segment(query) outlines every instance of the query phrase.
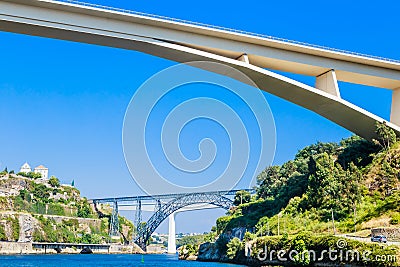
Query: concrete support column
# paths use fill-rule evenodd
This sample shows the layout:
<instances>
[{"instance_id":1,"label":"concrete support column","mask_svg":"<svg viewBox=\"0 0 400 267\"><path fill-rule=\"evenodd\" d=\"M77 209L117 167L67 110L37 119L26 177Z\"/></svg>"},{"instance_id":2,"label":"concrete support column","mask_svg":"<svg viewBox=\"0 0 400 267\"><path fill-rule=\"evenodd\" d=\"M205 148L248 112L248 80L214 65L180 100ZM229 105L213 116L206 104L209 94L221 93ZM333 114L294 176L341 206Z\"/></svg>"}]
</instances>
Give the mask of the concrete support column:
<instances>
[{"instance_id":1,"label":"concrete support column","mask_svg":"<svg viewBox=\"0 0 400 267\"><path fill-rule=\"evenodd\" d=\"M400 126L400 88L396 88L398 89L394 89L392 93L392 99L391 110L390 121L394 124L398 126Z\"/></svg>"},{"instance_id":2,"label":"concrete support column","mask_svg":"<svg viewBox=\"0 0 400 267\"><path fill-rule=\"evenodd\" d=\"M176 213L171 213L173 214L169 215L169 228L168 243L168 247L167 252L170 254L175 254L176 252L176 241L175 236L176 238L175 223L175 217Z\"/></svg>"},{"instance_id":3,"label":"concrete support column","mask_svg":"<svg viewBox=\"0 0 400 267\"><path fill-rule=\"evenodd\" d=\"M315 87L325 92L340 98L340 94L336 76L334 69L329 71L324 73L316 77L316 82Z\"/></svg>"},{"instance_id":4,"label":"concrete support column","mask_svg":"<svg viewBox=\"0 0 400 267\"><path fill-rule=\"evenodd\" d=\"M249 60L248 55L246 54L241 55L238 59L237 57L237 60L242 61L248 64L250 63Z\"/></svg>"}]
</instances>

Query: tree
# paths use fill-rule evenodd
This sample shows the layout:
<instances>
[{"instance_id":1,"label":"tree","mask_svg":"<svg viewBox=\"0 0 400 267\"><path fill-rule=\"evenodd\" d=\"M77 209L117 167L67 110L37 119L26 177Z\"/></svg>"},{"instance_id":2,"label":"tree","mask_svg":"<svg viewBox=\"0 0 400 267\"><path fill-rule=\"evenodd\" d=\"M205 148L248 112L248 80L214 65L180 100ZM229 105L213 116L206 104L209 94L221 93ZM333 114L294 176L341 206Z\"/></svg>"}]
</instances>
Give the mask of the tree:
<instances>
[{"instance_id":1,"label":"tree","mask_svg":"<svg viewBox=\"0 0 400 267\"><path fill-rule=\"evenodd\" d=\"M89 205L87 201L83 201L78 207L77 216L83 218L90 218L91 214L90 206Z\"/></svg>"},{"instance_id":2,"label":"tree","mask_svg":"<svg viewBox=\"0 0 400 267\"><path fill-rule=\"evenodd\" d=\"M49 180L49 184L53 187L58 187L60 186L60 182L59 179L54 176L51 176Z\"/></svg>"},{"instance_id":3,"label":"tree","mask_svg":"<svg viewBox=\"0 0 400 267\"><path fill-rule=\"evenodd\" d=\"M307 159L311 156L315 156L323 153L327 153L329 155L333 155L337 154L339 146L335 143L327 143L317 142L319 143L313 144L302 149L296 154L295 159L296 160L303 159Z\"/></svg>"},{"instance_id":4,"label":"tree","mask_svg":"<svg viewBox=\"0 0 400 267\"><path fill-rule=\"evenodd\" d=\"M391 128L386 125L386 122L377 122L376 125L376 134L378 135L378 139L377 140L373 140L375 144L380 145L384 150L388 150L392 144L394 144L397 140L397 138L395 132Z\"/></svg>"},{"instance_id":5,"label":"tree","mask_svg":"<svg viewBox=\"0 0 400 267\"><path fill-rule=\"evenodd\" d=\"M280 166L270 166L261 172L257 177L258 188L257 189L257 194L259 198L268 198L268 197L276 195L279 186L278 185L280 181L281 176L280 175Z\"/></svg>"},{"instance_id":6,"label":"tree","mask_svg":"<svg viewBox=\"0 0 400 267\"><path fill-rule=\"evenodd\" d=\"M340 143L342 150L338 158L338 163L341 164L344 169L348 168L350 163L354 164L358 167L364 167L371 163L373 158L374 154L378 153L380 149L380 145L374 143L361 138L361 137L355 135L343 140Z\"/></svg>"},{"instance_id":7,"label":"tree","mask_svg":"<svg viewBox=\"0 0 400 267\"><path fill-rule=\"evenodd\" d=\"M343 183L345 196L347 196L347 203L346 203L348 207L352 206L355 210L357 203L361 200L362 196L362 189L361 185L363 178L361 173L355 165L354 163L350 163L348 170L346 172L346 177L345 175L346 180Z\"/></svg>"},{"instance_id":8,"label":"tree","mask_svg":"<svg viewBox=\"0 0 400 267\"><path fill-rule=\"evenodd\" d=\"M29 191L28 191L24 189L23 189L19 191L20 195L20 196L23 200L30 201L31 201L31 197Z\"/></svg>"},{"instance_id":9,"label":"tree","mask_svg":"<svg viewBox=\"0 0 400 267\"><path fill-rule=\"evenodd\" d=\"M37 184L33 182L32 184L33 186L33 190L30 191L33 193L35 199L42 202L46 203L50 201L49 200L50 192L49 194L50 188L47 188L45 185L41 184Z\"/></svg>"},{"instance_id":10,"label":"tree","mask_svg":"<svg viewBox=\"0 0 400 267\"><path fill-rule=\"evenodd\" d=\"M309 186L307 192L307 200L308 206L319 209L324 216L328 219L331 210L338 214L338 217L344 217L348 215L348 211L353 209L355 205L360 198L361 190L360 186L361 179L361 175L356 166L351 163L347 172L339 164L335 162L334 157L324 153L315 159L315 166L312 167L309 178Z\"/></svg>"},{"instance_id":11,"label":"tree","mask_svg":"<svg viewBox=\"0 0 400 267\"><path fill-rule=\"evenodd\" d=\"M382 185L382 190L386 197L387 196L391 195L394 190L396 190L398 181L398 170L392 167L385 157L381 163L381 171L377 176L377 177L380 181Z\"/></svg>"},{"instance_id":12,"label":"tree","mask_svg":"<svg viewBox=\"0 0 400 267\"><path fill-rule=\"evenodd\" d=\"M238 206L238 205L242 204L249 203L251 199L251 194L249 192L243 190L236 192L234 199L234 205Z\"/></svg>"}]
</instances>

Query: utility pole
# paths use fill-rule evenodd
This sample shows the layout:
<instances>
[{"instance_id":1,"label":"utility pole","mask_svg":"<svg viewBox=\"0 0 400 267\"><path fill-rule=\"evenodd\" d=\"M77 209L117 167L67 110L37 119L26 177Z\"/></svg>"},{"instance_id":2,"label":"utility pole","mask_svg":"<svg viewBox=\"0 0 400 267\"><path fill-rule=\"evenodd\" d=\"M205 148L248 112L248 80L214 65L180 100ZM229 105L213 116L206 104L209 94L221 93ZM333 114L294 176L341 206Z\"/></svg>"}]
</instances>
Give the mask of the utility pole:
<instances>
[{"instance_id":1,"label":"utility pole","mask_svg":"<svg viewBox=\"0 0 400 267\"><path fill-rule=\"evenodd\" d=\"M332 221L332 223L334 235L336 235L336 231L334 219L333 209L331 209Z\"/></svg>"}]
</instances>

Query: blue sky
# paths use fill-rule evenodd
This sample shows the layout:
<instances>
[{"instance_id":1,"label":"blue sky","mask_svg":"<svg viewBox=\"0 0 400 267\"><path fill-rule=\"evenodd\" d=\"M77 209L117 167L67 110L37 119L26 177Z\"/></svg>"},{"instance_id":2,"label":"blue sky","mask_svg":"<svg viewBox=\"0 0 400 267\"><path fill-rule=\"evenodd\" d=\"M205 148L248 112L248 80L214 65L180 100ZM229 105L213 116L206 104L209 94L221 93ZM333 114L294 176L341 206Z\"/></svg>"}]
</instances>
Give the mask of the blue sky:
<instances>
[{"instance_id":1,"label":"blue sky","mask_svg":"<svg viewBox=\"0 0 400 267\"><path fill-rule=\"evenodd\" d=\"M140 190L133 181L125 164L121 144L122 125L125 111L136 89L153 74L175 64L170 61L131 51L0 32L0 117L2 124L0 143L0 168L18 169L26 160L33 166L43 164L50 168L50 173L67 182L73 180L84 196L92 197L119 196L141 194ZM127 8L138 11L217 25L380 56L400 59L400 30L398 26L398 12L400 5L397 1L368 2L364 1L273 1L248 1L241 3L229 1L154 1L132 0L108 1L92 0L97 3ZM317 141L338 141L352 134L315 114L268 94L264 94L273 112L277 131L277 143L275 163L279 164L291 159L299 149ZM342 97L384 118L389 119L391 92L383 89L340 83ZM225 212L220 210L181 213L177 217L177 231L190 231L201 232L209 230L216 218ZM314 78L290 76L312 85ZM160 231L168 229L163 225Z\"/></svg>"}]
</instances>

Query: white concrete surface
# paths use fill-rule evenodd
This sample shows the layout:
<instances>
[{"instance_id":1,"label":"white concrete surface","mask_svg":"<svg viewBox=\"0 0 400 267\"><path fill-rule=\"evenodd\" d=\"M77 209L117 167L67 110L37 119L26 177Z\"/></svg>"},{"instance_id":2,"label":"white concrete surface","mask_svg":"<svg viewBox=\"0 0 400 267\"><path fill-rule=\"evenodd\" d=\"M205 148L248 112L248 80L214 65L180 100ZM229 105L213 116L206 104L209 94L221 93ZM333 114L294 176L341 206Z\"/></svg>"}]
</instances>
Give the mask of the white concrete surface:
<instances>
[{"instance_id":1,"label":"white concrete surface","mask_svg":"<svg viewBox=\"0 0 400 267\"><path fill-rule=\"evenodd\" d=\"M176 254L176 232L175 217L176 213L175 212L169 215L169 226L168 241L168 245L167 252L170 254Z\"/></svg>"},{"instance_id":2,"label":"white concrete surface","mask_svg":"<svg viewBox=\"0 0 400 267\"><path fill-rule=\"evenodd\" d=\"M393 62L351 54L282 41L275 39L195 25L141 15L132 14L79 5L48 0L0 0L0 30L17 32L54 38L119 47L117 43L113 44L106 40L109 38L91 40L90 36L76 34L77 30L83 33L97 32L116 36L123 35L127 38L138 37L146 37L155 40L160 40L234 59L238 58L246 52L251 64L264 68L273 69L312 76L317 76L335 68L338 80L391 89L400 87L399 75L400 63ZM61 35L59 29L63 30Z\"/></svg>"},{"instance_id":3,"label":"white concrete surface","mask_svg":"<svg viewBox=\"0 0 400 267\"><path fill-rule=\"evenodd\" d=\"M316 83L315 88L319 89L336 97L340 97L340 93L336 76L335 70L331 70L327 72L316 77Z\"/></svg>"},{"instance_id":4,"label":"white concrete surface","mask_svg":"<svg viewBox=\"0 0 400 267\"><path fill-rule=\"evenodd\" d=\"M394 90L393 89L392 96L391 112L390 121L393 123L397 125L400 125L400 88L398 88Z\"/></svg>"},{"instance_id":5,"label":"white concrete surface","mask_svg":"<svg viewBox=\"0 0 400 267\"><path fill-rule=\"evenodd\" d=\"M120 48L139 51L178 62L207 61L221 63L240 70L255 82L260 89L310 110L367 139L375 138L375 123L383 119L339 97L264 69L267 68L314 76L325 73L334 68L337 80L391 89L400 88L400 63L294 44L270 39L231 32L148 17L62 3L49 0L0 0L0 30L25 34ZM400 124L386 123L400 135ZM246 53L250 64L236 59ZM207 69L217 73L219 69ZM229 73L220 73L232 78ZM397 122L396 118L391 122Z\"/></svg>"}]
</instances>

